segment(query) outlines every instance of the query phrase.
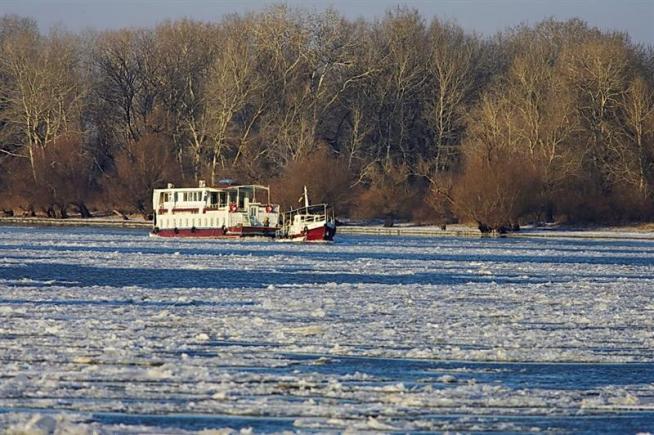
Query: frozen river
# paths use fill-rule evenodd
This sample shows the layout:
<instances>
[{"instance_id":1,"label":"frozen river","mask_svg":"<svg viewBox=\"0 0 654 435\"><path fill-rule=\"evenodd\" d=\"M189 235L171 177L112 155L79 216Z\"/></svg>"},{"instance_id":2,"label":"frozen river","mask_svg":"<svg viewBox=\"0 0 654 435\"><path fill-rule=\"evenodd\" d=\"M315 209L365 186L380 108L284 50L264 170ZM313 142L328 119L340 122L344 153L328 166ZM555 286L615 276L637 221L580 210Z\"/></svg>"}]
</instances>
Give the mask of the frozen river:
<instances>
[{"instance_id":1,"label":"frozen river","mask_svg":"<svg viewBox=\"0 0 654 435\"><path fill-rule=\"evenodd\" d=\"M230 242L157 240L142 231L0 227L0 431L67 429L78 432L169 433L225 428L259 431L523 431L624 432L654 431L654 242L643 241L414 238L339 236L334 244L305 245L262 241Z\"/></svg>"}]
</instances>

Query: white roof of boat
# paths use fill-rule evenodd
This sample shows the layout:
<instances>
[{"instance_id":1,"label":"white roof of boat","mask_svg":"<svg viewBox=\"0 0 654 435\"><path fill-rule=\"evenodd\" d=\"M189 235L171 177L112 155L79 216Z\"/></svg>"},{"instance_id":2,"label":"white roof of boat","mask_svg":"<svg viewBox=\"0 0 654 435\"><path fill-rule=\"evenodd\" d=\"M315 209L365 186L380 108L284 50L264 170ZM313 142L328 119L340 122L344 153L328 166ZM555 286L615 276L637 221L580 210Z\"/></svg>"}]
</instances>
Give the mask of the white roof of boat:
<instances>
[{"instance_id":1,"label":"white roof of boat","mask_svg":"<svg viewBox=\"0 0 654 435\"><path fill-rule=\"evenodd\" d=\"M238 185L219 187L182 187L164 188L154 189L154 191L209 191L216 191L216 192L228 190L235 190L239 188L255 188L260 189L269 190L269 186L257 185Z\"/></svg>"}]
</instances>

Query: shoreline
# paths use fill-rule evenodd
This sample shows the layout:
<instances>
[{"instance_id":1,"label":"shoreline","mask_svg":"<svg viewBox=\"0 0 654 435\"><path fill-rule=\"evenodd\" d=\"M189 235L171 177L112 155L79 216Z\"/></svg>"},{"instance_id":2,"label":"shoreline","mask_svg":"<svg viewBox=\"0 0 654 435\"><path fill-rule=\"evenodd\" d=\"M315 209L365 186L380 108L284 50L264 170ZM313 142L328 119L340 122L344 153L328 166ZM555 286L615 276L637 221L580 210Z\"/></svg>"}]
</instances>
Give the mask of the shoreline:
<instances>
[{"instance_id":1,"label":"shoreline","mask_svg":"<svg viewBox=\"0 0 654 435\"><path fill-rule=\"evenodd\" d=\"M506 234L482 234L477 228L459 224L450 225L444 230L436 226L422 226L400 225L392 227L385 227L377 225L344 225L338 227L337 233L344 234L376 235L389 236L446 237L484 237L531 238L565 238L588 239L605 239L654 240L654 231L644 230L632 227L589 227L585 228L535 227L526 227L517 232ZM25 226L82 227L96 227L142 229L149 229L153 226L150 221L136 219L132 220L125 220L117 218L70 218L62 219L35 217L0 217L0 226Z\"/></svg>"},{"instance_id":2,"label":"shoreline","mask_svg":"<svg viewBox=\"0 0 654 435\"><path fill-rule=\"evenodd\" d=\"M39 217L0 217L0 226L62 226L85 227L103 227L126 228L151 228L153 223L143 220L129 220L105 218L69 218L63 219Z\"/></svg>"}]
</instances>

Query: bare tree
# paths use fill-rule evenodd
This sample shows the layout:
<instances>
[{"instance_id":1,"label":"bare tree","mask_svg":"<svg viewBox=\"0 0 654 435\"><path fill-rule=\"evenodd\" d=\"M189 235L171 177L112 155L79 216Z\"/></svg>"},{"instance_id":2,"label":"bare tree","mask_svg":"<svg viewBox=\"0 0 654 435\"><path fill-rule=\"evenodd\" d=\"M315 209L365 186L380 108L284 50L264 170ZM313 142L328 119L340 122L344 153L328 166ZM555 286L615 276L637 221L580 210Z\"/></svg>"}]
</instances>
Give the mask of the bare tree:
<instances>
[{"instance_id":1,"label":"bare tree","mask_svg":"<svg viewBox=\"0 0 654 435\"><path fill-rule=\"evenodd\" d=\"M0 61L0 72L7 82L2 90L0 119L3 126L4 134L8 133L17 140L17 153L4 148L4 153L11 153L29 159L33 180L37 179L35 156L37 149L42 149L64 134L78 131L82 98L84 89L79 79L78 62L79 60L75 37L56 31L51 32L50 37L44 38L31 28L22 28L3 38L1 51L3 55Z\"/></svg>"},{"instance_id":2,"label":"bare tree","mask_svg":"<svg viewBox=\"0 0 654 435\"><path fill-rule=\"evenodd\" d=\"M585 161L588 169L593 172L604 193L609 193L616 174L614 173L616 161L620 159L619 117L620 107L629 82L630 68L628 54L623 37L619 35L612 35L608 37L595 38L567 47L562 53L560 62L568 84L568 90L575 98L574 105L583 129L578 136L586 145Z\"/></svg>"},{"instance_id":3,"label":"bare tree","mask_svg":"<svg viewBox=\"0 0 654 435\"><path fill-rule=\"evenodd\" d=\"M236 163L243 152L243 148L255 123L261 115L266 102L261 98L250 106L251 110L239 126L235 121L237 115L243 113L254 100L254 96L261 91L263 84L256 72L257 62L254 42L248 28L252 25L251 18L242 19L238 17L232 17L220 28L221 43L217 51L215 59L209 70L205 96L208 126L207 132L212 144L210 167L210 178L212 183L216 182L220 170L232 164L232 159ZM234 127L240 132L235 149L230 155L229 148L230 127Z\"/></svg>"},{"instance_id":4,"label":"bare tree","mask_svg":"<svg viewBox=\"0 0 654 435\"><path fill-rule=\"evenodd\" d=\"M164 135L148 133L127 148L123 148L116 157L113 171L105 174L102 180L105 195L110 205L126 212L137 212L146 217L152 210L152 189L165 187L168 182L178 182L180 178L176 163L172 145Z\"/></svg>"},{"instance_id":5,"label":"bare tree","mask_svg":"<svg viewBox=\"0 0 654 435\"><path fill-rule=\"evenodd\" d=\"M331 124L334 129L333 147L346 158L347 164L351 171L356 171L360 168L376 158L377 151L371 138L376 130L376 113L378 109L378 102L374 93L374 84L382 70L377 54L374 48L375 41L372 37L370 27L367 23L360 21L340 30L348 36L348 44L343 44L347 49L342 55L341 67L336 70L338 74L333 81L333 86L338 88L329 102L333 101L339 106L335 109Z\"/></svg>"},{"instance_id":6,"label":"bare tree","mask_svg":"<svg viewBox=\"0 0 654 435\"><path fill-rule=\"evenodd\" d=\"M155 29L156 62L159 66L153 79L158 85L161 103L167 114L168 124L165 129L170 134L175 146L182 174L186 165L190 167L193 179L197 180L201 175L204 160L210 151L210 138L211 122L207 113L207 84L209 72L215 61L217 49L217 40L222 39L216 26L188 20L163 23ZM185 165L185 154L190 154L190 164Z\"/></svg>"},{"instance_id":7,"label":"bare tree","mask_svg":"<svg viewBox=\"0 0 654 435\"><path fill-rule=\"evenodd\" d=\"M377 133L375 139L379 145L377 157L384 160L388 163L395 159L405 163L413 163L420 150L419 138L425 137L420 114L427 76L424 54L427 40L424 22L416 11L397 9L387 13L386 18L373 29L376 46L370 47L376 50L382 72L376 77L374 93L379 100L378 110L376 114L377 124Z\"/></svg>"},{"instance_id":8,"label":"bare tree","mask_svg":"<svg viewBox=\"0 0 654 435\"><path fill-rule=\"evenodd\" d=\"M444 23L435 18L428 31L430 48L428 69L433 80L429 84L429 99L426 103L425 115L429 126L433 131L433 148L426 158L432 158L434 170L438 172L450 170L456 161L458 156L461 137L465 126L465 115L472 102L472 95L476 88L476 71L478 60L479 43L476 38L466 35L461 28L453 24Z\"/></svg>"},{"instance_id":9,"label":"bare tree","mask_svg":"<svg viewBox=\"0 0 654 435\"><path fill-rule=\"evenodd\" d=\"M300 159L290 162L278 178L273 180L272 191L276 200L286 209L299 207L298 198L303 191L304 186L307 186L311 202L315 204L328 203L339 215L347 215L353 202L354 198L350 184L351 175L343 159L336 156L330 151L329 147L323 144L314 152Z\"/></svg>"},{"instance_id":10,"label":"bare tree","mask_svg":"<svg viewBox=\"0 0 654 435\"><path fill-rule=\"evenodd\" d=\"M383 218L385 227L393 226L396 220L410 218L419 200L419 193L411 183L412 174L409 166L403 163L399 164L388 163L383 163L368 166L366 176L368 180L369 188L363 191L358 198L358 207L356 211L359 216L366 218Z\"/></svg>"},{"instance_id":11,"label":"bare tree","mask_svg":"<svg viewBox=\"0 0 654 435\"><path fill-rule=\"evenodd\" d=\"M156 76L158 65L156 59L153 33L149 31L120 30L103 34L97 42L94 58L95 77L96 81L93 85L95 122L109 129L113 140L120 146L139 140L144 133L161 131L164 116L157 109L159 94Z\"/></svg>"},{"instance_id":12,"label":"bare tree","mask_svg":"<svg viewBox=\"0 0 654 435\"><path fill-rule=\"evenodd\" d=\"M623 126L624 130L624 145L626 149L622 150L620 164L617 170L623 173L619 175L631 185L635 187L641 196L646 200L651 199L654 187L654 91L643 78L637 77L629 85L624 95L622 104L624 112Z\"/></svg>"}]
</instances>

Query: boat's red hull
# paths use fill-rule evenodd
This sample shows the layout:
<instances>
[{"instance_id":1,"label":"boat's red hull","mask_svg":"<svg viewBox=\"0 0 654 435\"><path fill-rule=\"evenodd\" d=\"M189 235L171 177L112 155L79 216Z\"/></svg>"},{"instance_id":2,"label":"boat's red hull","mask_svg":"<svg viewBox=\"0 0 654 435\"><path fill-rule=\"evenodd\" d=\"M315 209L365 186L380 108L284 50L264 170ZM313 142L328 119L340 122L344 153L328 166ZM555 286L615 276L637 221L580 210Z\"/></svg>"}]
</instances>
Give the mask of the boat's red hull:
<instances>
[{"instance_id":1,"label":"boat's red hull","mask_svg":"<svg viewBox=\"0 0 654 435\"><path fill-rule=\"evenodd\" d=\"M272 227L233 227L225 229L219 228L204 228L182 229L156 229L150 233L154 236L169 238L201 238L230 239L246 237L268 237L272 238L276 236L276 228ZM325 226L320 226L298 234L289 235L287 239L303 241L332 241L336 231L335 227Z\"/></svg>"},{"instance_id":2,"label":"boat's red hull","mask_svg":"<svg viewBox=\"0 0 654 435\"><path fill-rule=\"evenodd\" d=\"M313 228L299 234L292 235L288 236L292 239L307 241L333 241L334 236L336 231L335 227L321 226L319 227Z\"/></svg>"},{"instance_id":3,"label":"boat's red hull","mask_svg":"<svg viewBox=\"0 0 654 435\"><path fill-rule=\"evenodd\" d=\"M229 238L252 237L274 237L276 229L272 227L232 227L227 229L219 228L204 228L182 229L161 229L155 230L150 234L160 237L173 237L196 238Z\"/></svg>"}]
</instances>

